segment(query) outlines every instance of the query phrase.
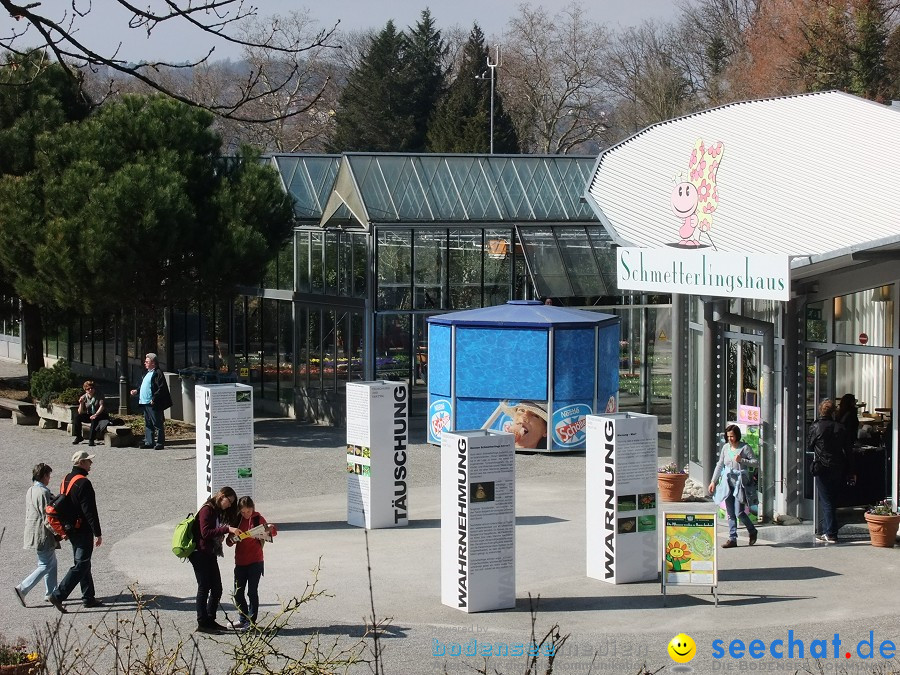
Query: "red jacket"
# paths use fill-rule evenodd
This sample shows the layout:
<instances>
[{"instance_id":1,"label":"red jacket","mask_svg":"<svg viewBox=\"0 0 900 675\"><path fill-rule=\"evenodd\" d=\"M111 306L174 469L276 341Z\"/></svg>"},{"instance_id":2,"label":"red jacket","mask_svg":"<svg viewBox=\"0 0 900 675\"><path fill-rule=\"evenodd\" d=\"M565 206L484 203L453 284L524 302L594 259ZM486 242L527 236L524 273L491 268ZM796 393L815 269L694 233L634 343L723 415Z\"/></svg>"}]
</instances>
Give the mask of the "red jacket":
<instances>
[{"instance_id":1,"label":"red jacket","mask_svg":"<svg viewBox=\"0 0 900 675\"><path fill-rule=\"evenodd\" d=\"M237 542L235 550L235 566L243 566L258 562L263 562L263 542L254 538L250 537ZM267 524L266 519L260 514L254 511L249 519L242 517L238 526L241 531L245 532L261 524ZM275 524L270 524L269 531L273 537L278 533ZM232 537L228 537L227 542L229 546L235 545Z\"/></svg>"}]
</instances>

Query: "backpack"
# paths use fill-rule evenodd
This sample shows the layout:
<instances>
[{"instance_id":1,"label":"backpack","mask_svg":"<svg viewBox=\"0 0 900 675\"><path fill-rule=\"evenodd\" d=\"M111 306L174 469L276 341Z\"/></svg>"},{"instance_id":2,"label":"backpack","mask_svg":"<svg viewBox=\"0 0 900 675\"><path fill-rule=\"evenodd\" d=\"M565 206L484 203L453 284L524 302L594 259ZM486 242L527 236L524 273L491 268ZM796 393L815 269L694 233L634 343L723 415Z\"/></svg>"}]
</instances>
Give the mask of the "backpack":
<instances>
[{"instance_id":1,"label":"backpack","mask_svg":"<svg viewBox=\"0 0 900 675\"><path fill-rule=\"evenodd\" d=\"M179 558L183 560L188 558L194 551L196 547L196 543L194 531L195 516L192 512L176 526L172 539L172 552Z\"/></svg>"},{"instance_id":2,"label":"backpack","mask_svg":"<svg viewBox=\"0 0 900 675\"><path fill-rule=\"evenodd\" d=\"M60 492L45 508L46 522L55 535L63 539L67 538L73 529L77 527L79 520L80 510L70 496L71 489L79 480L86 477L82 474L76 474L66 486L65 479L61 485Z\"/></svg>"}]
</instances>

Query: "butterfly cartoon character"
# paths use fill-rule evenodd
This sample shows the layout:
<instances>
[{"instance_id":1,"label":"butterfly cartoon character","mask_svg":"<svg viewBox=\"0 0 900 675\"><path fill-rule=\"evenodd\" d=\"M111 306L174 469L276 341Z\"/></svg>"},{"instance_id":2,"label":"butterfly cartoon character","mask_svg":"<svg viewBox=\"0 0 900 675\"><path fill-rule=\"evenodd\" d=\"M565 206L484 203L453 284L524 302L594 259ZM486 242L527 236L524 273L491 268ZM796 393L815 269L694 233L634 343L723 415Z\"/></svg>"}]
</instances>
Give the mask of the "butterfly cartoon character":
<instances>
[{"instance_id":1,"label":"butterfly cartoon character","mask_svg":"<svg viewBox=\"0 0 900 675\"><path fill-rule=\"evenodd\" d=\"M724 144L720 141L706 147L702 139L697 139L689 163L689 175L680 174L675 177L675 185L671 194L671 203L673 211L681 222L678 232L681 241L671 245L682 248L698 248L708 246L700 242L701 233L705 233L711 245L715 247L709 234L714 214L718 205L718 194L716 184L717 171L724 152Z\"/></svg>"}]
</instances>

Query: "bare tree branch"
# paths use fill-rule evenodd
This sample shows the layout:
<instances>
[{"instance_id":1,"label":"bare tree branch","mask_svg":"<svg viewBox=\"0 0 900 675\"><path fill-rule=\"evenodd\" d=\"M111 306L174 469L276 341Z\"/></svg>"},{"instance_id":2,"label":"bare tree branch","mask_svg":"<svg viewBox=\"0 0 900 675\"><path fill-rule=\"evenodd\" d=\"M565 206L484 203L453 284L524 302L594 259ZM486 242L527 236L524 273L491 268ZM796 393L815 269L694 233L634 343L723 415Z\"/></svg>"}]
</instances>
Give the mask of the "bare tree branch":
<instances>
[{"instance_id":1,"label":"bare tree branch","mask_svg":"<svg viewBox=\"0 0 900 675\"><path fill-rule=\"evenodd\" d=\"M21 54L36 48L47 51L74 77L79 69L106 70L137 80L151 89L193 106L205 109L222 118L240 122L268 124L306 112L302 106L279 110L253 105L290 90L296 85L299 68L283 70L277 79L252 64L238 85L228 88L226 97L221 93L213 99L198 99L187 90L166 84L160 73L169 69L191 69L207 63L214 52L214 46L200 59L186 63L174 63L163 60L132 63L120 57L122 42L109 54L77 38L79 22L98 9L88 0L71 0L70 9L46 7L44 2L21 3L10 0L0 0L0 6L18 21L6 35L0 34L0 48ZM257 19L257 8L240 0L210 0L200 3L189 0L159 0L162 6L158 12L149 5L145 10L127 0L116 0L117 5L131 14L126 26L149 34L167 22L184 22L201 34L257 52L280 56L296 62L324 49L340 49L335 39L337 25L321 30L296 32L289 21L283 22L276 17L263 29L259 22L252 38L240 28L248 21ZM37 38L38 44L21 45L30 37Z\"/></svg>"}]
</instances>

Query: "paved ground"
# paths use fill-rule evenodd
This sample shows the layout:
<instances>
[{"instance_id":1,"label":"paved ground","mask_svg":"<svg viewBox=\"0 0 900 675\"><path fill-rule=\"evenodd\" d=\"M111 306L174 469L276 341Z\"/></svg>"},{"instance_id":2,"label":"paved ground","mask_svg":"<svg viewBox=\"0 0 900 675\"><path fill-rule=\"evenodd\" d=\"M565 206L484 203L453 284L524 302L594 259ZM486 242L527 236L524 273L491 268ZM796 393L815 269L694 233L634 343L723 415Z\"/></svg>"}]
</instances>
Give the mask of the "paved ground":
<instances>
[{"instance_id":1,"label":"paved ground","mask_svg":"<svg viewBox=\"0 0 900 675\"><path fill-rule=\"evenodd\" d=\"M762 669L808 672L900 672L900 659L860 659L855 646L873 632L876 651L884 639L900 645L896 587L900 572L900 549L873 549L859 526L847 529L847 543L834 547L812 547L809 527L763 527L758 545L720 552L720 605L715 608L710 595L674 590L664 605L657 582L613 586L585 577L584 455L517 455L517 607L512 610L469 615L441 605L439 589L439 450L422 442L424 432L417 430L410 453L410 527L369 532L376 616L389 619L384 656L386 673L467 672L481 664L480 656L453 656L455 649L527 643L530 635L528 595L540 595L539 632L556 623L571 636L554 666L557 673L587 672L596 653L592 672L637 673L643 662L654 671L672 665L665 646L677 632L689 633L698 645L697 657L689 664L697 673ZM344 432L273 418L257 421L255 471L258 510L280 526L281 534L266 550L266 574L260 587L264 611L275 611L279 601L301 593L311 577L309 572L321 558L320 588L331 593L297 613L280 639L287 649L317 631L346 645L363 635L363 617L370 615L364 531L346 525ZM128 616L135 605L121 592L136 581L154 600L163 618L187 635L194 626L192 571L169 553L173 525L195 507L194 447L184 444L159 451L98 447L92 479L98 491L105 543L94 555L97 592L112 603L112 611ZM18 426L0 419L0 459L9 476L0 486L0 499L8 506L1 549L6 563L0 570L0 632L7 636L28 635L32 626L57 619L55 610L42 602L41 586L28 597L30 608L21 609L10 589L33 568L33 553L21 550L23 496L33 463L44 460L54 466L54 484L67 469L73 446L61 432ZM767 652L761 659L712 656L713 640L760 640L766 648L775 640L788 640L790 629L805 644L804 658L776 659ZM63 623L84 632L100 618L99 610L80 610L77 590ZM229 661L221 645L203 639L202 648L210 673L227 673ZM505 674L524 671L523 658L492 658L490 666ZM828 658L817 663L808 657L813 639L828 640ZM0 378L21 372L21 367L0 362ZM226 586L232 577L227 555L221 566ZM839 633L841 658L833 658L834 633ZM62 549L61 570L71 562L70 548Z\"/></svg>"}]
</instances>

